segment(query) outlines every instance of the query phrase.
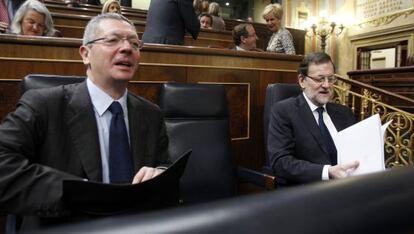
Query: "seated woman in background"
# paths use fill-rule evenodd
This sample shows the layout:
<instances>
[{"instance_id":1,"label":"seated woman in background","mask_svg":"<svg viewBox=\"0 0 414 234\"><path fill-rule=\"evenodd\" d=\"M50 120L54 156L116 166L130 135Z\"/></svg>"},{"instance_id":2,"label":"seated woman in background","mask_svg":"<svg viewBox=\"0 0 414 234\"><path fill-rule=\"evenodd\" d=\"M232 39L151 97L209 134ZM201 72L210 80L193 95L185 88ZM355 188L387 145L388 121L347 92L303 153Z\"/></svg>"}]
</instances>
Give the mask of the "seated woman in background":
<instances>
[{"instance_id":1,"label":"seated woman in background","mask_svg":"<svg viewBox=\"0 0 414 234\"><path fill-rule=\"evenodd\" d=\"M116 13L121 14L121 9L120 2L117 0L109 0L105 2L102 8L102 14L107 13Z\"/></svg>"},{"instance_id":2,"label":"seated woman in background","mask_svg":"<svg viewBox=\"0 0 414 234\"><path fill-rule=\"evenodd\" d=\"M220 9L220 5L216 2L211 2L209 5L209 12L208 12L212 17L213 20L212 25L212 29L217 30L225 30L225 23L222 17L219 16Z\"/></svg>"},{"instance_id":3,"label":"seated woman in background","mask_svg":"<svg viewBox=\"0 0 414 234\"><path fill-rule=\"evenodd\" d=\"M283 10L280 4L274 3L276 4L270 4L266 6L262 14L263 17L266 22L267 26L273 33L268 43L266 51L273 52L291 54L295 54L295 51L292 34L285 28L281 26L281 22L283 14Z\"/></svg>"},{"instance_id":4,"label":"seated woman in background","mask_svg":"<svg viewBox=\"0 0 414 234\"><path fill-rule=\"evenodd\" d=\"M27 0L17 11L13 19L11 26L11 32L22 35L43 36L60 36L58 31L54 29L53 22L51 15L47 8L44 5L44 4L36 0Z\"/></svg>"}]
</instances>

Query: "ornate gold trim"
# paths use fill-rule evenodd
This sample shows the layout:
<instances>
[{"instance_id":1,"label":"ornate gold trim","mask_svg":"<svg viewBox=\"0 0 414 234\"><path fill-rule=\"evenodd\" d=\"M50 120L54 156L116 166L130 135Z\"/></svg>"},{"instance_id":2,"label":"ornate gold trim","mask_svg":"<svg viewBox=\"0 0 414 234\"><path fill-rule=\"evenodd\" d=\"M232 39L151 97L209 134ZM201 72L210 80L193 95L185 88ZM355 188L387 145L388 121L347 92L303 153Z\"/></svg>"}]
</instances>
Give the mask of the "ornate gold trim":
<instances>
[{"instance_id":1,"label":"ornate gold trim","mask_svg":"<svg viewBox=\"0 0 414 234\"><path fill-rule=\"evenodd\" d=\"M402 16L406 18L409 15L414 13L414 8L413 8L406 10L389 15L384 16L377 18L376 18L359 23L358 26L368 25L370 26L377 27L383 25L389 24L390 23L399 17Z\"/></svg>"}]
</instances>

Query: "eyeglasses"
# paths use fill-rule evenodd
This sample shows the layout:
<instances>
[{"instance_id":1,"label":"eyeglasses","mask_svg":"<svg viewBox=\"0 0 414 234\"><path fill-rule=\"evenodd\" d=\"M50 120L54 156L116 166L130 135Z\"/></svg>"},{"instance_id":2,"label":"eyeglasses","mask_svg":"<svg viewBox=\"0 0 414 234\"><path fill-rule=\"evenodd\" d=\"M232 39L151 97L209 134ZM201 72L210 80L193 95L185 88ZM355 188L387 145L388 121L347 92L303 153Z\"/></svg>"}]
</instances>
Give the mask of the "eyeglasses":
<instances>
[{"instance_id":1,"label":"eyeglasses","mask_svg":"<svg viewBox=\"0 0 414 234\"><path fill-rule=\"evenodd\" d=\"M307 75L305 76L311 79L316 83L318 84L322 84L327 80L329 84L332 84L336 82L337 80L337 79L334 75L330 76L320 77L314 77Z\"/></svg>"},{"instance_id":2,"label":"eyeglasses","mask_svg":"<svg viewBox=\"0 0 414 234\"><path fill-rule=\"evenodd\" d=\"M118 35L111 35L109 36L103 37L92 40L86 43L85 45L92 44L98 42L100 42L105 45L108 46L112 47L119 46L125 41L129 41L127 42L134 48L132 49L138 50L142 49L143 45L143 42L137 38L134 38L122 37Z\"/></svg>"}]
</instances>

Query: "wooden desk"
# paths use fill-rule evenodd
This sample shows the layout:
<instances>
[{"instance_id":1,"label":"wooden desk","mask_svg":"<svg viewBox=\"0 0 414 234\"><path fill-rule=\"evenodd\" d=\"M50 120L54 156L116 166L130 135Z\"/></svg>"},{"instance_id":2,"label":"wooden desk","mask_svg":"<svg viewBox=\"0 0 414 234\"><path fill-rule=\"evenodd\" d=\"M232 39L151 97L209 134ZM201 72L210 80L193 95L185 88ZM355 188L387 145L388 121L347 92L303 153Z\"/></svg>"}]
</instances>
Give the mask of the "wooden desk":
<instances>
[{"instance_id":1,"label":"wooden desk","mask_svg":"<svg viewBox=\"0 0 414 234\"><path fill-rule=\"evenodd\" d=\"M140 67L130 83L130 91L142 96L156 103L160 84L167 82L211 83L224 85L227 91L230 113L230 124L234 159L237 164L256 169L260 169L264 163L263 120L263 107L266 87L268 83L297 83L296 70L302 57L282 54L251 52L207 48L159 45L145 45L141 53ZM12 111L19 96L19 90L20 80L29 73L39 73L69 75L85 75L85 68L78 53L78 48L81 43L80 39L33 37L26 37L2 34L0 38L0 97L0 118L4 117L7 112Z\"/></svg>"}]
</instances>

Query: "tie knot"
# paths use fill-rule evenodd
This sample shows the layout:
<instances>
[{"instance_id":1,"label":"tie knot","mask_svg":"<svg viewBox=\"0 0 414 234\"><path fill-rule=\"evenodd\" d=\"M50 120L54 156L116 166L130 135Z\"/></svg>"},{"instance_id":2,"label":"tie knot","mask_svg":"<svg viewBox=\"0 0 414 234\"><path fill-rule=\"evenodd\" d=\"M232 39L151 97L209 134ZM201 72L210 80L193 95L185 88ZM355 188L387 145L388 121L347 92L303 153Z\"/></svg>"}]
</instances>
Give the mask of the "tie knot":
<instances>
[{"instance_id":1,"label":"tie knot","mask_svg":"<svg viewBox=\"0 0 414 234\"><path fill-rule=\"evenodd\" d=\"M323 108L325 107L319 107L316 109L319 115L322 115L325 109Z\"/></svg>"},{"instance_id":2,"label":"tie knot","mask_svg":"<svg viewBox=\"0 0 414 234\"><path fill-rule=\"evenodd\" d=\"M123 111L121 106L119 102L114 101L109 107L110 108L108 108L111 113L115 115L120 114L122 115L123 113Z\"/></svg>"}]
</instances>

